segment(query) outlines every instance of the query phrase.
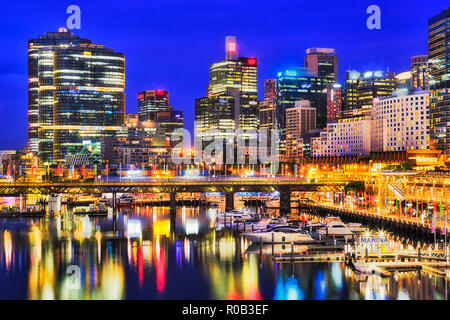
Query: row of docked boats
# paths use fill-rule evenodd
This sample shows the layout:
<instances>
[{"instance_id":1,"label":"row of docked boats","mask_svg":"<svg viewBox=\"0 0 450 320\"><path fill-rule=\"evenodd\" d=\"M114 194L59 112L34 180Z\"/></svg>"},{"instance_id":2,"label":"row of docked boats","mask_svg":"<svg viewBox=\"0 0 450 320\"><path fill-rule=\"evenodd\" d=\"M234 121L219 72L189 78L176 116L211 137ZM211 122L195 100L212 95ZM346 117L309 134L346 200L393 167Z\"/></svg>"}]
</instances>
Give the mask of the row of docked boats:
<instances>
[{"instance_id":1,"label":"row of docked boats","mask_svg":"<svg viewBox=\"0 0 450 320\"><path fill-rule=\"evenodd\" d=\"M299 243L308 243L316 241L314 240L313 235L324 237L331 236L342 238L353 238L357 235L368 231L368 229L361 226L361 224L353 223L346 224L341 221L339 217L328 217L322 222L305 221L303 229L297 224L293 223L287 218L282 217L275 219L264 219L254 224L251 232L244 232L244 236L251 242L266 243L288 243L292 242ZM241 219L244 217L240 216L238 217Z\"/></svg>"}]
</instances>

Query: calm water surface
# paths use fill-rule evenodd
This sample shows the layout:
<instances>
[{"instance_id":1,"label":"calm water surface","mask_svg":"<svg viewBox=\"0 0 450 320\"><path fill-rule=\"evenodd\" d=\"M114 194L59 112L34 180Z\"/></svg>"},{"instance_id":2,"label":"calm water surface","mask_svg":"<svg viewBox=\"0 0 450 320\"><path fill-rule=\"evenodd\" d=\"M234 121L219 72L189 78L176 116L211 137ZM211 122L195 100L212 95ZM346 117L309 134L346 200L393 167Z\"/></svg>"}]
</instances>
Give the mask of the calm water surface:
<instances>
[{"instance_id":1,"label":"calm water surface","mask_svg":"<svg viewBox=\"0 0 450 320\"><path fill-rule=\"evenodd\" d=\"M261 258L258 250L248 252L249 242L231 230L221 228L214 223L215 209L178 208L176 219L170 219L169 208L143 207L125 211L115 217L74 217L67 211L59 218L37 219L0 219L0 299L284 299L357 299L446 299L448 280L417 272L398 273L389 279L376 276L360 277L342 262L329 263L277 264L272 262L271 255L264 250Z\"/></svg>"}]
</instances>

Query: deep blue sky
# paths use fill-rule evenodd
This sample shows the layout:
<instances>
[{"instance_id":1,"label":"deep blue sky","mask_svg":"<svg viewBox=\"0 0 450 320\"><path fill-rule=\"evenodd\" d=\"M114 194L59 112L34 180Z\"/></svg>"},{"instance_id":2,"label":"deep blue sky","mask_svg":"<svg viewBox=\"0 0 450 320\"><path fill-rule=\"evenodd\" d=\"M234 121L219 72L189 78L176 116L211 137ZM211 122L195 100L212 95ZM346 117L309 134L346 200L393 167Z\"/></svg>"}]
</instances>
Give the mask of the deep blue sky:
<instances>
[{"instance_id":1,"label":"deep blue sky","mask_svg":"<svg viewBox=\"0 0 450 320\"><path fill-rule=\"evenodd\" d=\"M305 51L308 47L336 47L339 57L340 82L344 80L345 72L349 67L360 70L389 68L397 73L409 70L410 56L427 53L427 20L448 6L448 0L346 0L289 0L256 1L252 0L202 1L171 0L83 1L79 0L61 1L3 1L0 16L1 43L0 60L0 149L17 149L27 144L27 40L42 35L47 31L55 31L66 24L66 8L73 3L81 7L81 30L75 30L76 34L125 54L126 58L126 112L137 112L137 92L146 89L169 89L171 105L185 111L185 127L192 131L194 115L194 99L204 96L208 78L208 65L224 58L224 38L228 35L236 35L240 56L258 57L259 98L263 95L262 85L264 79L274 77L277 71L292 66L303 66ZM381 30L367 30L366 25L366 8L373 3L381 7Z\"/></svg>"}]
</instances>

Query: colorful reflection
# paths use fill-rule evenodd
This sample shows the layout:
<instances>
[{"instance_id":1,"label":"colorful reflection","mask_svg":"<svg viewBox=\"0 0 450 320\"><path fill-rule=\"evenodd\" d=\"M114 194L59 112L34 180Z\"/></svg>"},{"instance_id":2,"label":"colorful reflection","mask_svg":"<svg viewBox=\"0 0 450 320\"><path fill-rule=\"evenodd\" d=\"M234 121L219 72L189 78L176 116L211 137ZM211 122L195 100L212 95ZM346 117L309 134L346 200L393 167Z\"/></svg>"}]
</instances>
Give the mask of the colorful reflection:
<instances>
[{"instance_id":1,"label":"colorful reflection","mask_svg":"<svg viewBox=\"0 0 450 320\"><path fill-rule=\"evenodd\" d=\"M141 207L135 212L128 210L125 214L103 217L72 217L65 208L61 217L29 220L0 219L0 299L125 299L242 299L246 300L275 299L282 300L323 299L446 299L448 279L417 272L401 272L390 278L381 278L375 275L365 276L357 274L340 262L318 263L276 264L272 261L270 251L248 250L251 243L231 229L216 230L210 211L188 208L179 208L176 217L171 218L170 211L164 208ZM4 288L18 288L15 293Z\"/></svg>"}]
</instances>

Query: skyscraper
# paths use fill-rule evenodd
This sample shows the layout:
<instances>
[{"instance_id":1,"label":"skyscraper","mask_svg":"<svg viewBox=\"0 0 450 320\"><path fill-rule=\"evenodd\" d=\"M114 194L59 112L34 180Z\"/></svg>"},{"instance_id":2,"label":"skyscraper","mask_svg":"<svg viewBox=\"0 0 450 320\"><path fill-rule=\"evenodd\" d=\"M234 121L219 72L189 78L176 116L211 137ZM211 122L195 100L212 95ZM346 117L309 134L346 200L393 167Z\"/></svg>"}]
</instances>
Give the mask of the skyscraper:
<instances>
[{"instance_id":1,"label":"skyscraper","mask_svg":"<svg viewBox=\"0 0 450 320\"><path fill-rule=\"evenodd\" d=\"M226 59L210 65L210 77L207 89L207 97L196 99L195 106L195 120L200 122L196 128L196 132L200 134L204 140L213 138L202 134L209 129L216 129L220 131L240 129L243 130L258 130L259 120L257 94L257 58L250 58L238 57L238 53L236 45L236 41L234 37L226 37Z\"/></svg>"},{"instance_id":2,"label":"skyscraper","mask_svg":"<svg viewBox=\"0 0 450 320\"><path fill-rule=\"evenodd\" d=\"M330 83L338 83L338 57L336 54L336 50L331 48L310 48L306 50L305 62L305 66L312 72L316 74L316 76L325 78Z\"/></svg>"},{"instance_id":3,"label":"skyscraper","mask_svg":"<svg viewBox=\"0 0 450 320\"><path fill-rule=\"evenodd\" d=\"M93 44L90 40L80 38L64 28L60 28L58 32L49 32L44 36L28 41L29 79L28 91L29 99L29 150L38 154L44 162L64 162L66 156L88 153L100 154L100 140L103 136L114 135L116 130L120 130L124 122L125 99L124 95L125 81L125 59L123 54L115 52L100 45Z\"/></svg>"},{"instance_id":4,"label":"skyscraper","mask_svg":"<svg viewBox=\"0 0 450 320\"><path fill-rule=\"evenodd\" d=\"M330 122L334 121L339 117L341 112L342 112L342 100L343 96L342 94L343 92L342 85L338 84L334 84L328 83L327 86L327 123Z\"/></svg>"},{"instance_id":5,"label":"skyscraper","mask_svg":"<svg viewBox=\"0 0 450 320\"><path fill-rule=\"evenodd\" d=\"M430 105L431 147L435 149L443 150L447 156L450 152L450 53L450 7L428 20L428 58L429 74L430 96Z\"/></svg>"},{"instance_id":6,"label":"skyscraper","mask_svg":"<svg viewBox=\"0 0 450 320\"><path fill-rule=\"evenodd\" d=\"M428 88L428 55L419 55L411 57L411 71L410 69L411 75L412 87L415 88Z\"/></svg>"},{"instance_id":7,"label":"skyscraper","mask_svg":"<svg viewBox=\"0 0 450 320\"><path fill-rule=\"evenodd\" d=\"M286 110L286 160L298 162L303 156L303 144L306 133L307 134L311 131L316 129L316 108L310 107L310 102L306 100L295 101L295 107Z\"/></svg>"},{"instance_id":8,"label":"skyscraper","mask_svg":"<svg viewBox=\"0 0 450 320\"><path fill-rule=\"evenodd\" d=\"M259 129L266 129L270 130L275 128L276 110L276 98L277 94L276 87L276 79L265 79L264 82L264 100L259 102Z\"/></svg>"},{"instance_id":9,"label":"skyscraper","mask_svg":"<svg viewBox=\"0 0 450 320\"><path fill-rule=\"evenodd\" d=\"M346 79L344 105L344 110L350 110L362 108L369 109L373 106L373 98L391 95L394 90L398 88L398 81L395 76L395 73L391 72L375 71L367 71L363 73L353 70L346 72Z\"/></svg>"},{"instance_id":10,"label":"skyscraper","mask_svg":"<svg viewBox=\"0 0 450 320\"><path fill-rule=\"evenodd\" d=\"M264 99L267 100L272 99L276 99L277 94L276 83L276 79L265 79L264 82Z\"/></svg>"},{"instance_id":11,"label":"skyscraper","mask_svg":"<svg viewBox=\"0 0 450 320\"><path fill-rule=\"evenodd\" d=\"M157 117L157 113L161 111L165 111L169 110L169 95L168 91L162 90L146 90L138 94L138 107L139 121L143 122L146 121L151 121L155 122Z\"/></svg>"},{"instance_id":12,"label":"skyscraper","mask_svg":"<svg viewBox=\"0 0 450 320\"><path fill-rule=\"evenodd\" d=\"M327 80L322 77L318 77L306 68L292 68L283 72L279 72L277 78L277 94L276 117L277 128L279 129L280 143L280 154L284 155L286 152L286 109L295 107L295 102L299 100L309 100L312 108L316 108L317 124L318 129L326 126L327 109L326 92Z\"/></svg>"}]
</instances>

